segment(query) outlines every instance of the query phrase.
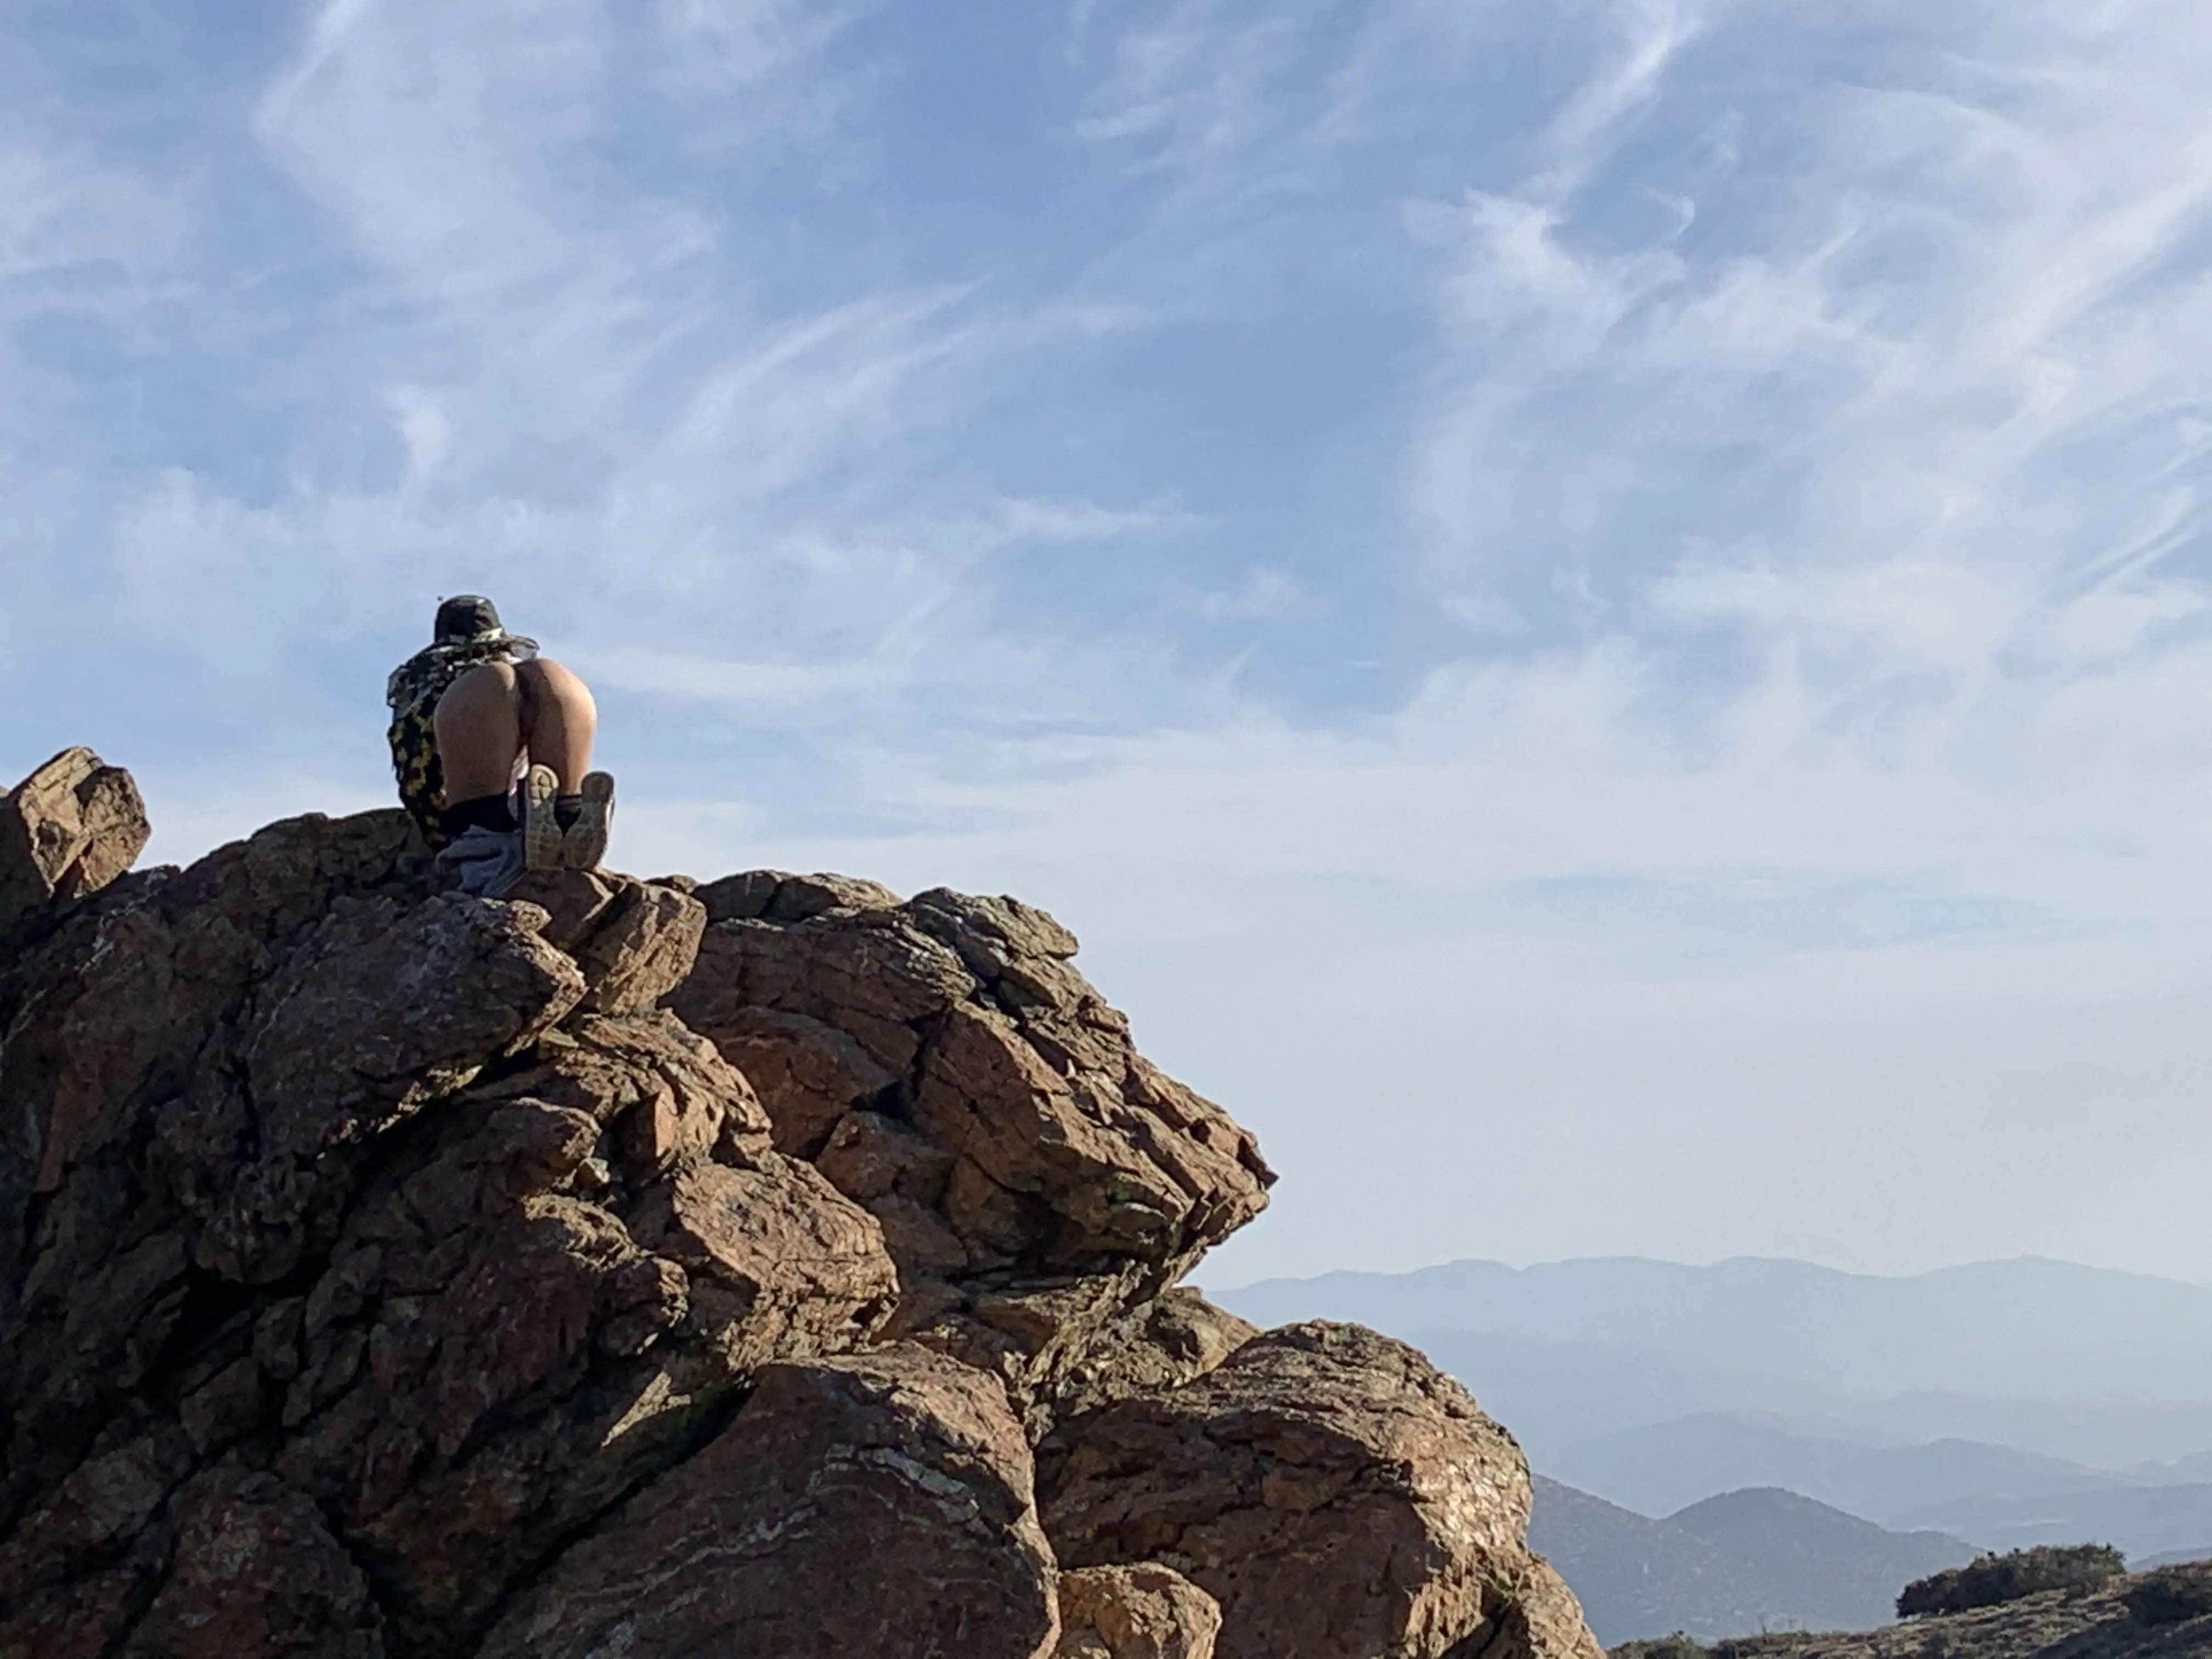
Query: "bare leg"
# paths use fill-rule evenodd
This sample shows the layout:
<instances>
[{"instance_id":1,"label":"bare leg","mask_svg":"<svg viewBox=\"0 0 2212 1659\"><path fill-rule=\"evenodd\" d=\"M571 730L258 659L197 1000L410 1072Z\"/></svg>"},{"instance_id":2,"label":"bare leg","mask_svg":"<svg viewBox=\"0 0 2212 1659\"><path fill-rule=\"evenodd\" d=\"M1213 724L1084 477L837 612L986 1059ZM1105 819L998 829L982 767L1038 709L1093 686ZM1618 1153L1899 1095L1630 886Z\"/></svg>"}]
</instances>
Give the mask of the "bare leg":
<instances>
[{"instance_id":1,"label":"bare leg","mask_svg":"<svg viewBox=\"0 0 2212 1659\"><path fill-rule=\"evenodd\" d=\"M538 658L508 669L520 692L520 740L532 765L544 765L554 770L562 795L576 795L589 766L597 724L596 707L589 690L577 676L556 661Z\"/></svg>"},{"instance_id":2,"label":"bare leg","mask_svg":"<svg viewBox=\"0 0 2212 1659\"><path fill-rule=\"evenodd\" d=\"M522 702L516 665L485 662L459 675L440 699L433 717L447 805L507 793L514 782L515 763L523 748Z\"/></svg>"}]
</instances>

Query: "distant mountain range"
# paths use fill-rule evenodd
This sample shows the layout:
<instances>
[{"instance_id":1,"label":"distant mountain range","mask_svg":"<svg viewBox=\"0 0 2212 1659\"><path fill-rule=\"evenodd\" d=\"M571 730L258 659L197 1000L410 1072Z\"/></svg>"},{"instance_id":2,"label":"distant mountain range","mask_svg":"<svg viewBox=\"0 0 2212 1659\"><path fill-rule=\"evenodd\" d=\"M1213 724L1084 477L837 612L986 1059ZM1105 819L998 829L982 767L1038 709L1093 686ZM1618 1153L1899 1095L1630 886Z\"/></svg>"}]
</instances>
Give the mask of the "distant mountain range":
<instances>
[{"instance_id":1,"label":"distant mountain range","mask_svg":"<svg viewBox=\"0 0 2212 1659\"><path fill-rule=\"evenodd\" d=\"M2009 1447L2069 1468L2157 1482L2212 1480L2212 1452L2191 1449L2212 1446L2212 1379L2183 1374L2164 1380L2172 1398L2052 1401L1918 1391L1875 1397L1849 1395L1814 1376L1732 1370L1689 1357L1592 1340L1551 1341L1507 1333L1389 1323L1352 1312L1269 1316L1264 1302L1233 1291L1216 1298L1267 1323L1310 1316L1352 1317L1416 1341L1443 1367L1463 1378L1540 1461L1593 1438L1707 1415L1734 1415L1863 1448L1899 1448L1954 1440ZM2192 1386L2207 1397L2188 1398Z\"/></svg>"},{"instance_id":2,"label":"distant mountain range","mask_svg":"<svg viewBox=\"0 0 2212 1659\"><path fill-rule=\"evenodd\" d=\"M1574 1588L1594 1631L1606 1645L1680 1631L1705 1639L1781 1629L1863 1629L1893 1620L1896 1595L1908 1582L1972 1559L1971 1546L1936 1533L1896 1534L1791 1492L1759 1488L1716 1496L1661 1520L1646 1517L1555 1481L1539 1479L1529 1538Z\"/></svg>"},{"instance_id":3,"label":"distant mountain range","mask_svg":"<svg viewBox=\"0 0 2212 1659\"><path fill-rule=\"evenodd\" d=\"M2207 1556L2206 1541L2212 1539L2212 1482L2147 1486L2106 1486L2039 1498L1966 1498L1929 1506L1899 1518L1900 1524L1937 1526L1967 1535L1987 1547L2002 1550L2047 1542L2106 1541L2121 1548L2134 1565L2179 1554L2191 1560Z\"/></svg>"},{"instance_id":4,"label":"distant mountain range","mask_svg":"<svg viewBox=\"0 0 2212 1659\"><path fill-rule=\"evenodd\" d=\"M2146 1571L2161 1566L2212 1561L2212 1544L2197 1548L2176 1551L2130 1563L2134 1571Z\"/></svg>"},{"instance_id":5,"label":"distant mountain range","mask_svg":"<svg viewBox=\"0 0 2212 1659\"><path fill-rule=\"evenodd\" d=\"M1644 1419L1748 1405L1799 1414L1875 1407L1892 1421L1867 1425L1907 1437L1984 1438L2098 1463L2162 1461L2212 1449L2212 1287L2033 1259L1982 1263L1900 1279L1847 1273L1799 1262L1743 1259L1699 1267L1622 1257L1516 1267L1469 1261L1401 1274L1334 1273L1310 1279L1264 1281L1216 1298L1262 1325L1313 1316L1352 1319L1394 1333L1461 1331L1520 1340L1533 1359L1547 1346L1635 1357L1687 1398ZM2036 1443L2050 1434L2094 1434L2115 1405L2157 1443L2055 1447ZM2003 1433L1973 1426L2011 1413Z\"/></svg>"},{"instance_id":6,"label":"distant mountain range","mask_svg":"<svg viewBox=\"0 0 2212 1659\"><path fill-rule=\"evenodd\" d=\"M1972 1499L2043 1502L2112 1486L2118 1478L2107 1472L2000 1445L1954 1439L1910 1445L1870 1444L1787 1419L1747 1413L1705 1413L1571 1443L1541 1460L1547 1473L1646 1513L1668 1514L1713 1492L1756 1485L1780 1486L1891 1525Z\"/></svg>"},{"instance_id":7,"label":"distant mountain range","mask_svg":"<svg viewBox=\"0 0 2212 1659\"><path fill-rule=\"evenodd\" d=\"M1316 1316L1356 1320L1416 1341L1516 1434L1539 1471L1638 1517L1674 1515L1714 1494L1779 1487L1894 1529L1939 1531L1990 1548L2036 1542L2111 1541L2138 1560L2212 1544L2212 1288L2038 1260L1986 1263L1902 1279L1856 1275L1790 1261L1736 1261L1699 1268L1627 1258L1517 1268L1476 1261L1395 1275L1340 1273L1215 1292L1217 1301L1264 1326Z\"/></svg>"}]
</instances>

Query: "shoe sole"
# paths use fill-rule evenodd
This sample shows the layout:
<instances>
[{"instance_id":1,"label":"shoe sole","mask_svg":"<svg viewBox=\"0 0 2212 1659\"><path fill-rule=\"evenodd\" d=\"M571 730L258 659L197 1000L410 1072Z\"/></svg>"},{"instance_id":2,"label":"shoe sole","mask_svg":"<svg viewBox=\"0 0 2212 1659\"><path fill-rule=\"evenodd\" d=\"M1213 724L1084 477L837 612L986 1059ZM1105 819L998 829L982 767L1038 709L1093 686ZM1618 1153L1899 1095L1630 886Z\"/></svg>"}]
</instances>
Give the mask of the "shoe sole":
<instances>
[{"instance_id":1,"label":"shoe sole","mask_svg":"<svg viewBox=\"0 0 2212 1659\"><path fill-rule=\"evenodd\" d=\"M605 772L589 772L579 782L581 802L578 817L565 833L562 857L568 868L583 870L596 869L604 859L608 843L614 795L614 780Z\"/></svg>"},{"instance_id":2,"label":"shoe sole","mask_svg":"<svg viewBox=\"0 0 2212 1659\"><path fill-rule=\"evenodd\" d=\"M529 769L523 787L523 811L526 868L535 872L562 868L564 836L557 820L555 803L558 781L551 768L536 764Z\"/></svg>"}]
</instances>

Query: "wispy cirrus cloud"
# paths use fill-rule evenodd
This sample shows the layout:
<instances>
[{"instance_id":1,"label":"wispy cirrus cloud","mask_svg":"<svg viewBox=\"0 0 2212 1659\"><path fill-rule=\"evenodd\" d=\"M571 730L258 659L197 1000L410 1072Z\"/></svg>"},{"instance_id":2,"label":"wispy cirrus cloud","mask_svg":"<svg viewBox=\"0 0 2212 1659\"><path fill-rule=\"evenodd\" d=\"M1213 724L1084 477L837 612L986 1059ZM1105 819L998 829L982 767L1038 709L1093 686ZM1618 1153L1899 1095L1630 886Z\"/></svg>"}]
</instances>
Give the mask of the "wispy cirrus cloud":
<instances>
[{"instance_id":1,"label":"wispy cirrus cloud","mask_svg":"<svg viewBox=\"0 0 2212 1659\"><path fill-rule=\"evenodd\" d=\"M2156 1203L2110 1201L2142 1168L2081 1132L2085 1098L2117 1148L2192 1146L2194 934L2209 910L2206 489L2212 30L2176 0L1823 9L1768 1L1121 0L919 22L896 8L718 0L479 5L337 0L243 27L210 0L179 0L175 74L145 93L146 20L118 3L37 18L0 64L0 598L13 617L98 610L104 672L65 629L19 629L0 665L0 747L19 762L89 738L147 776L173 854L287 805L353 805L382 788L376 690L441 592L483 587L600 685L631 862L660 867L773 860L1019 891L1063 909L1153 1044L1258 1124L1292 1175L1252 1270L1482 1252L1794 1250L1877 1266L2021 1248L2212 1272ZM1891 1154L1899 1137L1963 1161L2011 1112L2044 1151L1942 1194ZM1869 1239L1875 1203L1931 1212L1891 1242Z\"/></svg>"}]
</instances>

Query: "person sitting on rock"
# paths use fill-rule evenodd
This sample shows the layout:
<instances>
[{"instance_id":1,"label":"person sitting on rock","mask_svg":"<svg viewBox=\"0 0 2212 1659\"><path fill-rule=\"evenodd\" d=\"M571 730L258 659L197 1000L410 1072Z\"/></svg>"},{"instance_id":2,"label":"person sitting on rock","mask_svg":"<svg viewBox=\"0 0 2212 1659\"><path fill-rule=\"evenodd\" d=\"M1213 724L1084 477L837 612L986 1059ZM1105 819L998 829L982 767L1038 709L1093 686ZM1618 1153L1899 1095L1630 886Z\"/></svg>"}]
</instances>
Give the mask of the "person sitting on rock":
<instances>
[{"instance_id":1,"label":"person sitting on rock","mask_svg":"<svg viewBox=\"0 0 2212 1659\"><path fill-rule=\"evenodd\" d=\"M431 644L394 671L388 680L389 738L401 799L446 871L465 892L497 898L511 889L526 870L596 867L605 853L613 801L613 780L605 772L587 770L596 729L596 708L588 689L573 672L538 654L537 641L506 631L490 599L465 594L441 601Z\"/></svg>"}]
</instances>

